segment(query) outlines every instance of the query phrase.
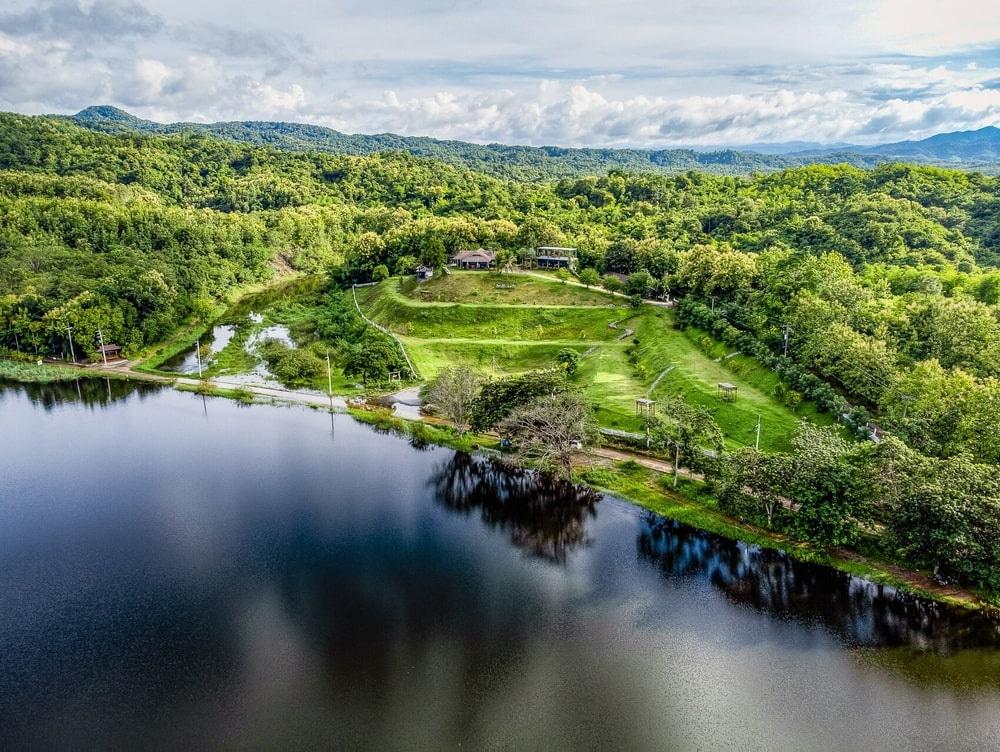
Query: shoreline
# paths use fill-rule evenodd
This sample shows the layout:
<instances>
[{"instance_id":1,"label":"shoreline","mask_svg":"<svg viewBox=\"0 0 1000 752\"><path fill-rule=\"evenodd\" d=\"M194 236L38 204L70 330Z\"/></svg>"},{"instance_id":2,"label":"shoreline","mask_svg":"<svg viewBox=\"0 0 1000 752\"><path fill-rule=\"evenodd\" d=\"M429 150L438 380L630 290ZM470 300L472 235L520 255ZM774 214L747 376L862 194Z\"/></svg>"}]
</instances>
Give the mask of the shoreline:
<instances>
[{"instance_id":1,"label":"shoreline","mask_svg":"<svg viewBox=\"0 0 1000 752\"><path fill-rule=\"evenodd\" d=\"M712 507L709 501L696 499L698 489L693 481L681 478L680 492L665 488L659 481L666 476L651 465L643 465L643 455L633 454L622 462L595 452L585 453L574 464L574 481L616 496L638 507L705 531L748 544L780 551L800 561L827 566L850 575L954 607L983 612L996 612L997 608L986 596L967 588L942 586L920 573L897 563L875 559L853 550L841 549L822 550L775 532L741 522ZM448 424L398 416L384 409L372 410L352 407L342 398L263 386L230 384L104 367L100 364L89 367L49 364L40 367L24 363L28 370L42 368L51 378L6 378L24 383L41 383L72 380L76 378L107 378L158 383L182 391L232 399L249 404L293 405L348 414L360 422L386 430L392 430L424 442L468 452L497 452L498 443L493 437L470 434L460 437ZM17 362L0 360L0 379L5 378L2 364Z\"/></svg>"}]
</instances>

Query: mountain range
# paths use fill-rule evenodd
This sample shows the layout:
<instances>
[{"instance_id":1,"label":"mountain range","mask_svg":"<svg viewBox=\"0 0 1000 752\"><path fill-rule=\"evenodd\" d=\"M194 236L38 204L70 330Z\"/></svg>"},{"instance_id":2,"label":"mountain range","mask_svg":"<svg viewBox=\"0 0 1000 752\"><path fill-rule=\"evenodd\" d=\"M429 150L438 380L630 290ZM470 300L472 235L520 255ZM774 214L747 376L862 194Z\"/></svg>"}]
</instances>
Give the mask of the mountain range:
<instances>
[{"instance_id":1,"label":"mountain range","mask_svg":"<svg viewBox=\"0 0 1000 752\"><path fill-rule=\"evenodd\" d=\"M137 117L116 107L90 106L68 118L77 124L96 131L113 133L204 134L243 143L297 151L311 150L357 155L388 151L401 151L486 172L528 179L547 179L602 174L610 170L676 172L695 170L729 174L746 174L814 163L847 163L862 167L897 161L937 165L1000 173L1000 128L989 126L978 130L941 133L925 139L865 146L847 144L821 145L797 142L782 144L756 144L743 148L723 148L711 151L691 149L575 148L487 144L390 134L347 134L321 126L284 122L245 121L163 124Z\"/></svg>"}]
</instances>

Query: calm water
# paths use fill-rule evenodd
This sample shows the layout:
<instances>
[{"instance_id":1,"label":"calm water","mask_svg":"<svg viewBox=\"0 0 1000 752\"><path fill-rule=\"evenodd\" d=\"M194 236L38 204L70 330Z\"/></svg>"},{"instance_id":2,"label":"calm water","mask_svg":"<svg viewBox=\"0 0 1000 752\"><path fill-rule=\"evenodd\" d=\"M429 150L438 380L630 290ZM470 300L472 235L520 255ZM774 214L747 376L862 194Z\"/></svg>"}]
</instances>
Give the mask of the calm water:
<instances>
[{"instance_id":1,"label":"calm water","mask_svg":"<svg viewBox=\"0 0 1000 752\"><path fill-rule=\"evenodd\" d=\"M176 392L96 381L50 387L0 387L0 748L537 749L997 750L1000 728L1000 637L994 624L671 523L618 500L533 479L448 450L418 447L337 416L295 408L250 407Z\"/></svg>"}]
</instances>

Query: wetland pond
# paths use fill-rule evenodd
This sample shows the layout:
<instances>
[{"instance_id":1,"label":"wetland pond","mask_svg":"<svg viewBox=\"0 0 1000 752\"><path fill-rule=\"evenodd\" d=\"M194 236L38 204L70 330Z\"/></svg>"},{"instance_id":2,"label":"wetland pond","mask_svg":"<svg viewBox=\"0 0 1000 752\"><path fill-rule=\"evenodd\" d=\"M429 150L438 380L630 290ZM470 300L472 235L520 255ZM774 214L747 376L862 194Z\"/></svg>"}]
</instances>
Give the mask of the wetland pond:
<instances>
[{"instance_id":1,"label":"wetland pond","mask_svg":"<svg viewBox=\"0 0 1000 752\"><path fill-rule=\"evenodd\" d=\"M250 406L149 385L94 380L50 385L0 385L0 749L284 749L947 750L996 749L1000 735L1000 630L996 622L663 519L616 498L546 480L444 448L421 446L338 415L296 407Z\"/></svg>"}]
</instances>

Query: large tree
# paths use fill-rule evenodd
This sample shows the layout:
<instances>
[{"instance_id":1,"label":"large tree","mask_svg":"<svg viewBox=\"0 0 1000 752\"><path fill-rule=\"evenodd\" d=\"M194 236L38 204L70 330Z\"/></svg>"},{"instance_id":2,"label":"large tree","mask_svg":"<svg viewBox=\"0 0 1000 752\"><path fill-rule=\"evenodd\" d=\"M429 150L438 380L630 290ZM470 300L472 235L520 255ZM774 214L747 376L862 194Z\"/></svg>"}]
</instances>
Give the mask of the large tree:
<instances>
[{"instance_id":1,"label":"large tree","mask_svg":"<svg viewBox=\"0 0 1000 752\"><path fill-rule=\"evenodd\" d=\"M481 389L481 380L473 370L462 365L442 370L424 391L425 398L439 409L441 413L455 424L462 435L469 429L473 404Z\"/></svg>"},{"instance_id":2,"label":"large tree","mask_svg":"<svg viewBox=\"0 0 1000 752\"><path fill-rule=\"evenodd\" d=\"M558 368L549 370L535 371L495 380L484 385L472 406L471 419L472 426L477 430L492 430L498 428L505 418L516 409L541 397L551 397L566 391L571 388L564 369Z\"/></svg>"},{"instance_id":3,"label":"large tree","mask_svg":"<svg viewBox=\"0 0 1000 752\"><path fill-rule=\"evenodd\" d=\"M521 458L537 462L544 467L560 469L567 480L572 480L572 454L597 439L597 433L591 405L582 393L573 391L560 393L552 397L540 398L514 410L501 424L502 433L510 437L515 453Z\"/></svg>"},{"instance_id":4,"label":"large tree","mask_svg":"<svg viewBox=\"0 0 1000 752\"><path fill-rule=\"evenodd\" d=\"M723 433L709 412L703 408L689 404L680 397L672 397L661 408L661 417L650 418L647 424L651 447L673 454L674 473L673 486L677 486L681 464L695 470L705 470L709 465L707 458L720 456L723 448Z\"/></svg>"},{"instance_id":5,"label":"large tree","mask_svg":"<svg viewBox=\"0 0 1000 752\"><path fill-rule=\"evenodd\" d=\"M721 508L741 517L757 518L762 515L768 527L773 527L776 513L786 504L794 459L791 455L780 453L764 453L750 447L745 447L728 456L716 488Z\"/></svg>"}]
</instances>

